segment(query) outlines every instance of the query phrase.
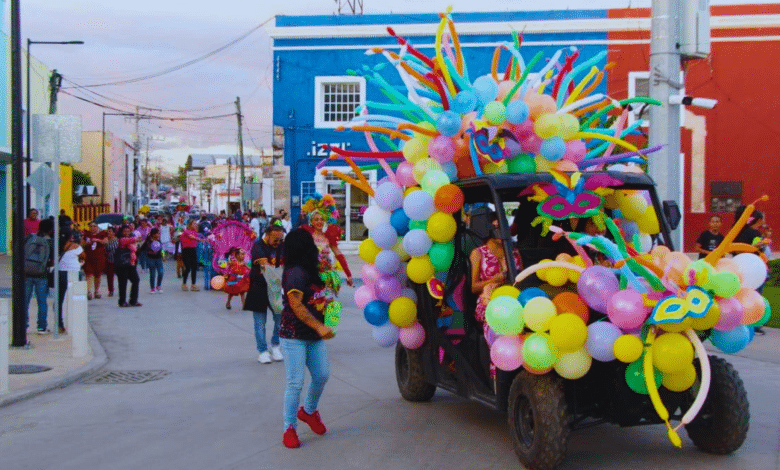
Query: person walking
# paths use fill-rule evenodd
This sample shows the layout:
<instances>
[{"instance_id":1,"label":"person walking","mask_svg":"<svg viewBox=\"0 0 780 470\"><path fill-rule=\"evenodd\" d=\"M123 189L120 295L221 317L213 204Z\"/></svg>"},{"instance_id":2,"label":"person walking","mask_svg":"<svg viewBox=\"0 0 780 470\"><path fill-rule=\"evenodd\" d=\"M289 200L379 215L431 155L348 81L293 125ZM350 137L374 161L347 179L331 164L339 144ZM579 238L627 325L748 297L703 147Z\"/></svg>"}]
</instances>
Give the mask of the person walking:
<instances>
[{"instance_id":1,"label":"person walking","mask_svg":"<svg viewBox=\"0 0 780 470\"><path fill-rule=\"evenodd\" d=\"M150 294L163 293L161 285L164 272L163 259L163 252L161 240L161 232L157 227L151 229L150 233L141 247L141 251L145 253L149 270L150 290Z\"/></svg>"},{"instance_id":2,"label":"person walking","mask_svg":"<svg viewBox=\"0 0 780 470\"><path fill-rule=\"evenodd\" d=\"M182 256L184 267L182 275L182 291L188 291L186 284L188 275L191 275L191 286L189 290L196 291L200 290L196 283L198 263L197 254L197 249L198 243L204 238L198 232L198 224L196 220L192 220L180 236Z\"/></svg>"},{"instance_id":3,"label":"person walking","mask_svg":"<svg viewBox=\"0 0 780 470\"><path fill-rule=\"evenodd\" d=\"M101 299L100 290L101 276L105 273L106 267L106 253L105 248L108 236L107 232L100 230L96 223L93 221L89 223L89 228L82 238L82 245L86 254L84 266L83 268L86 275L88 296L88 300L97 299Z\"/></svg>"},{"instance_id":4,"label":"person walking","mask_svg":"<svg viewBox=\"0 0 780 470\"><path fill-rule=\"evenodd\" d=\"M161 216L159 228L160 234L160 242L162 245L164 256L169 255L173 255L175 248L173 241L174 235L174 227L172 221L169 220L169 217L165 217Z\"/></svg>"},{"instance_id":5,"label":"person walking","mask_svg":"<svg viewBox=\"0 0 780 470\"><path fill-rule=\"evenodd\" d=\"M58 271L59 280L58 311L58 326L60 334L65 334L65 329L63 319L63 304L68 286L68 272L79 272L85 259L85 255L83 247L73 241L73 235L71 230L67 229L60 234L60 257Z\"/></svg>"},{"instance_id":6,"label":"person walking","mask_svg":"<svg viewBox=\"0 0 780 470\"><path fill-rule=\"evenodd\" d=\"M47 321L48 310L47 301L49 290L48 275L49 267L53 265L53 247L52 238L54 230L54 223L51 218L40 221L37 232L27 236L24 241L25 298L25 325L29 328L29 306L34 292L37 301L38 311L37 330L38 334L48 334Z\"/></svg>"},{"instance_id":7,"label":"person walking","mask_svg":"<svg viewBox=\"0 0 780 470\"><path fill-rule=\"evenodd\" d=\"M251 250L251 256L250 287L244 303L244 310L253 312L255 338L258 355L258 362L265 364L283 360L283 355L280 347L279 332L281 316L281 286L280 279L274 275L272 279L267 279L265 274L277 270L281 264L281 257L280 248L284 234L282 227L277 225L270 225L262 238L258 238L254 243ZM267 312L270 308L273 320L273 328L271 338L271 347L270 354L266 338L266 328ZM276 302L272 302L269 293L269 286L273 282Z\"/></svg>"},{"instance_id":8,"label":"person walking","mask_svg":"<svg viewBox=\"0 0 780 470\"><path fill-rule=\"evenodd\" d=\"M329 376L329 362L325 340L332 338L335 333L324 323L325 299L326 282L321 279L318 267L319 251L311 234L303 229L296 229L286 236L283 254L285 266L282 278L283 296L283 307L279 337L286 367L286 380L283 409L284 428L283 445L288 448L300 448L300 441L296 431L298 419L308 424L313 432L319 435L326 434L326 428L320 417L318 404ZM298 408L304 383L304 372L308 367L311 378L308 392L303 406Z\"/></svg>"},{"instance_id":9,"label":"person walking","mask_svg":"<svg viewBox=\"0 0 780 470\"><path fill-rule=\"evenodd\" d=\"M113 297L114 293L114 278L116 273L115 262L115 254L119 243L116 232L119 227L109 227L106 231L108 235L105 248L106 256L106 266L105 271L108 290L108 297Z\"/></svg>"},{"instance_id":10,"label":"person walking","mask_svg":"<svg viewBox=\"0 0 780 470\"><path fill-rule=\"evenodd\" d=\"M119 245L115 254L115 262L118 280L118 303L119 307L139 307L143 305L138 302L139 286L139 278L136 266L137 260L137 245L141 240L133 236L132 229L128 226L121 226L119 233ZM131 284L129 303L127 301L127 284L128 280Z\"/></svg>"}]
</instances>

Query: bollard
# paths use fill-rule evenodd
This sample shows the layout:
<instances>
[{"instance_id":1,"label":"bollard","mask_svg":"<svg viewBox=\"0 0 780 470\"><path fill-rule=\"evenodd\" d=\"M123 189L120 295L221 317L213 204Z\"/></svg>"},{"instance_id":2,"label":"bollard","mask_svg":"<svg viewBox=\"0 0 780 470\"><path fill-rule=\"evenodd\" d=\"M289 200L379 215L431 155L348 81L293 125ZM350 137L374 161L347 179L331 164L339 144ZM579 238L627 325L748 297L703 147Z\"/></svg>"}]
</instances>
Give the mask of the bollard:
<instances>
[{"instance_id":1,"label":"bollard","mask_svg":"<svg viewBox=\"0 0 780 470\"><path fill-rule=\"evenodd\" d=\"M10 300L3 297L0 301L0 395L9 391L9 331L8 322L10 306Z\"/></svg>"},{"instance_id":2,"label":"bollard","mask_svg":"<svg viewBox=\"0 0 780 470\"><path fill-rule=\"evenodd\" d=\"M71 313L71 290L74 284L79 281L79 272L75 271L67 271L67 282L66 284L68 289L66 292L66 296L63 305L63 309L62 316L64 326L68 331L70 327Z\"/></svg>"},{"instance_id":3,"label":"bollard","mask_svg":"<svg viewBox=\"0 0 780 470\"><path fill-rule=\"evenodd\" d=\"M88 318L87 293L86 281L73 282L69 291L68 296L70 303L70 324L68 325L71 338L73 357L83 357L87 355L89 351L88 340Z\"/></svg>"}]
</instances>

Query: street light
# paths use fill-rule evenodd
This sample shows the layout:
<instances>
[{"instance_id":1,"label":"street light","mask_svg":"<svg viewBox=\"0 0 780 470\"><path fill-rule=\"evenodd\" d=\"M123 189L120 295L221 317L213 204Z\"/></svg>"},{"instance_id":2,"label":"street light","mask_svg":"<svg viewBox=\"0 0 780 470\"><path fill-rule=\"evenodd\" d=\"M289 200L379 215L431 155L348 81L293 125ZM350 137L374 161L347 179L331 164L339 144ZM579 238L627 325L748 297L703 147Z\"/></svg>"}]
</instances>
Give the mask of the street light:
<instances>
[{"instance_id":1,"label":"street light","mask_svg":"<svg viewBox=\"0 0 780 470\"><path fill-rule=\"evenodd\" d=\"M31 59L30 48L32 44L65 45L79 45L84 44L84 41L34 41L27 38L27 52L26 75L27 84L26 89L26 150L25 154L26 158L26 174L28 178L31 171L31 103L30 68ZM29 210L31 206L31 191L29 181L26 184L26 210Z\"/></svg>"}]
</instances>

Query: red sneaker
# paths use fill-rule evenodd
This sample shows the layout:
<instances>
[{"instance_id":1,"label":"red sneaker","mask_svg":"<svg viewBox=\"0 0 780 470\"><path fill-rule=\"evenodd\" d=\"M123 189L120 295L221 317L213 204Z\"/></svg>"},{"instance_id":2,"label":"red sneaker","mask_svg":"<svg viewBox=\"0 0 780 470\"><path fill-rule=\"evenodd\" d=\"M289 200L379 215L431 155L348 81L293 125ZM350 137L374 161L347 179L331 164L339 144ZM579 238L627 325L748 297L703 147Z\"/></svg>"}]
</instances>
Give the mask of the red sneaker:
<instances>
[{"instance_id":1,"label":"red sneaker","mask_svg":"<svg viewBox=\"0 0 780 470\"><path fill-rule=\"evenodd\" d=\"M285 432L283 436L283 443L285 447L290 448L300 448L300 441L297 435L296 429L291 425Z\"/></svg>"},{"instance_id":2,"label":"red sneaker","mask_svg":"<svg viewBox=\"0 0 780 470\"><path fill-rule=\"evenodd\" d=\"M325 434L327 430L325 426L322 422L318 410L311 414L306 413L303 407L300 407L297 416L298 419L308 424L313 432L319 435Z\"/></svg>"}]
</instances>

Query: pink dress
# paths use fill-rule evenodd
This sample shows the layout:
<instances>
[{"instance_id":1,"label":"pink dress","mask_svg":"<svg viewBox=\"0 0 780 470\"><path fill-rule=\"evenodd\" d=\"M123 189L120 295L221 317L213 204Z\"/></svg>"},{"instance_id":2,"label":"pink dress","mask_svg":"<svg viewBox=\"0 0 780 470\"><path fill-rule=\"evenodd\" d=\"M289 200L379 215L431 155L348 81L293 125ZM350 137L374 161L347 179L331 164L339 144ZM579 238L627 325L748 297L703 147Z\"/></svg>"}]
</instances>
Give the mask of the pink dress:
<instances>
[{"instance_id":1,"label":"pink dress","mask_svg":"<svg viewBox=\"0 0 780 470\"><path fill-rule=\"evenodd\" d=\"M479 276L479 280L483 281L493 277L502 271L499 258L494 255L487 245L483 245L477 248L480 255ZM485 323L485 311L492 292L499 285L492 283L485 286L482 293L478 298L475 313L475 319L481 323ZM521 263L518 250L514 249L513 254L514 261L516 269L520 269Z\"/></svg>"}]
</instances>

